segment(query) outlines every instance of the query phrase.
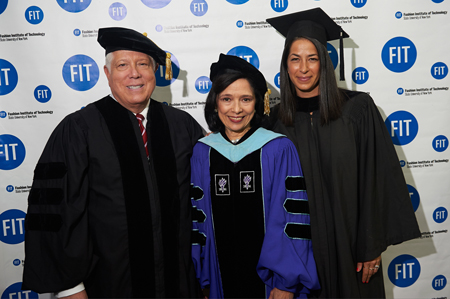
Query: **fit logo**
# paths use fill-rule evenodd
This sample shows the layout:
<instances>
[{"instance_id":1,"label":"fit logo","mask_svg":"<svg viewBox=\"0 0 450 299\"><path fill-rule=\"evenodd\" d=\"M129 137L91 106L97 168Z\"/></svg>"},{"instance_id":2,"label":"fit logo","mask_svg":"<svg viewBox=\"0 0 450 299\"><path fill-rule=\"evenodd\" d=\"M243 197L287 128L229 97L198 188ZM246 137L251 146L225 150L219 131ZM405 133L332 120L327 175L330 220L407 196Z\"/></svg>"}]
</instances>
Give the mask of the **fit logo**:
<instances>
[{"instance_id":1,"label":"fit logo","mask_svg":"<svg viewBox=\"0 0 450 299\"><path fill-rule=\"evenodd\" d=\"M448 68L446 64L442 62L438 62L434 64L431 69L431 73L432 77L438 80L440 80L446 77L448 73Z\"/></svg>"},{"instance_id":2,"label":"fit logo","mask_svg":"<svg viewBox=\"0 0 450 299\"><path fill-rule=\"evenodd\" d=\"M85 91L91 89L97 83L99 76L99 69L96 63L93 59L88 56L79 54L71 57L64 64L62 72L63 78L67 85L71 88L78 91Z\"/></svg>"},{"instance_id":3,"label":"fit logo","mask_svg":"<svg viewBox=\"0 0 450 299\"><path fill-rule=\"evenodd\" d=\"M12 209L4 212L0 215L0 229L1 227L0 236L0 241L1 241L7 244L18 244L24 242L24 234L25 230L24 223L26 214L20 210Z\"/></svg>"},{"instance_id":4,"label":"fit logo","mask_svg":"<svg viewBox=\"0 0 450 299\"><path fill-rule=\"evenodd\" d=\"M41 23L44 17L44 15L43 10L36 6L31 6L26 10L25 15L26 20L31 24L35 25Z\"/></svg>"},{"instance_id":5,"label":"fit logo","mask_svg":"<svg viewBox=\"0 0 450 299\"><path fill-rule=\"evenodd\" d=\"M420 276L421 268L419 261L414 257L410 255L404 254L406 255L401 255L392 260L388 268L388 275L391 282L395 285L399 287L408 287L415 283Z\"/></svg>"},{"instance_id":6,"label":"fit logo","mask_svg":"<svg viewBox=\"0 0 450 299\"><path fill-rule=\"evenodd\" d=\"M288 6L288 0L271 0L271 5L272 9L276 12L282 12L286 10Z\"/></svg>"},{"instance_id":7,"label":"fit logo","mask_svg":"<svg viewBox=\"0 0 450 299\"><path fill-rule=\"evenodd\" d=\"M196 16L200 16L198 17L205 15L208 10L208 5L206 1L204 0L193 0L190 5L190 9L193 15L194 14Z\"/></svg>"},{"instance_id":8,"label":"fit logo","mask_svg":"<svg viewBox=\"0 0 450 299\"><path fill-rule=\"evenodd\" d=\"M195 87L198 92L202 94L206 94L210 91L212 84L212 83L209 78L205 76L202 76L198 78L195 83Z\"/></svg>"},{"instance_id":9,"label":"fit logo","mask_svg":"<svg viewBox=\"0 0 450 299\"><path fill-rule=\"evenodd\" d=\"M109 8L109 14L111 18L117 21L120 21L124 19L127 15L127 9L124 4L118 2L114 2L116 3L111 4Z\"/></svg>"},{"instance_id":10,"label":"fit logo","mask_svg":"<svg viewBox=\"0 0 450 299\"><path fill-rule=\"evenodd\" d=\"M419 126L417 121L415 117L410 113L406 111L398 111L393 113L385 120L385 124L391 136L393 143L397 145L404 145L408 144L414 140L417 135Z\"/></svg>"},{"instance_id":11,"label":"fit logo","mask_svg":"<svg viewBox=\"0 0 450 299\"><path fill-rule=\"evenodd\" d=\"M11 170L16 168L21 165L25 158L26 151L24 145L20 139L15 136L7 134L3 134L5 135L0 135L0 169L5 170Z\"/></svg>"},{"instance_id":12,"label":"fit logo","mask_svg":"<svg viewBox=\"0 0 450 299\"><path fill-rule=\"evenodd\" d=\"M414 64L417 58L417 51L415 46L412 41L404 37L395 37L387 42L384 46L382 50L382 59L383 63L390 71L399 73L404 72L410 69Z\"/></svg>"},{"instance_id":13,"label":"fit logo","mask_svg":"<svg viewBox=\"0 0 450 299\"><path fill-rule=\"evenodd\" d=\"M14 66L8 61L1 59L0 60L0 96L8 94L14 90L17 85L18 81L18 74Z\"/></svg>"}]
</instances>

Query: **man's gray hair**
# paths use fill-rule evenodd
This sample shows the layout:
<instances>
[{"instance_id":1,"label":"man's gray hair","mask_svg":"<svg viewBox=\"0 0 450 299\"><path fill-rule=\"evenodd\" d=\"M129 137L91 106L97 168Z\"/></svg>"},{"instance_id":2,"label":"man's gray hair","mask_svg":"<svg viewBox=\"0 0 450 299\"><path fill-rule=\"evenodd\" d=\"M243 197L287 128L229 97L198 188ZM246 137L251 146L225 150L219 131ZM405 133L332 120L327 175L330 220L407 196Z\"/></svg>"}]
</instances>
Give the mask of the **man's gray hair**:
<instances>
[{"instance_id":1,"label":"man's gray hair","mask_svg":"<svg viewBox=\"0 0 450 299\"><path fill-rule=\"evenodd\" d=\"M114 52L109 52L105 57L105 65L107 68L110 73L111 71L111 63L114 57L114 55L113 57ZM154 59L154 58L149 55L148 56L152 62L154 72L156 72L157 68L157 65Z\"/></svg>"}]
</instances>

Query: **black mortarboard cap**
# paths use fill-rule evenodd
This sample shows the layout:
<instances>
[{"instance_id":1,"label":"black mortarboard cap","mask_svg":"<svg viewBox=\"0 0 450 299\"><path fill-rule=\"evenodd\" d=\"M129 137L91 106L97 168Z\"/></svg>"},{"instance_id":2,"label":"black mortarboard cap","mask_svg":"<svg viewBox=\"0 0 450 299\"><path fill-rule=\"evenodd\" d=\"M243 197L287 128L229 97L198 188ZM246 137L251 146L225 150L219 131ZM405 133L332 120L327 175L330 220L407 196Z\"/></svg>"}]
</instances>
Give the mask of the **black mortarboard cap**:
<instances>
[{"instance_id":1,"label":"black mortarboard cap","mask_svg":"<svg viewBox=\"0 0 450 299\"><path fill-rule=\"evenodd\" d=\"M98 32L98 42L106 51L105 55L118 50L127 50L145 53L155 59L156 62L161 65L166 65L166 52L158 47L154 42L145 35L134 30L120 27L110 27L108 28L100 28Z\"/></svg>"},{"instance_id":2,"label":"black mortarboard cap","mask_svg":"<svg viewBox=\"0 0 450 299\"><path fill-rule=\"evenodd\" d=\"M265 79L262 73L255 67L250 63L243 59L239 57L231 55L226 55L221 53L218 61L212 64L210 68L210 79L213 83L216 77L220 75L227 72L227 70L234 70L246 74L248 78L250 78L254 84L255 88L263 94L267 91L267 84Z\"/></svg>"},{"instance_id":3,"label":"black mortarboard cap","mask_svg":"<svg viewBox=\"0 0 450 299\"><path fill-rule=\"evenodd\" d=\"M337 24L320 8L315 8L313 9L307 10L294 13L278 17L267 19L270 24L285 37L287 42L298 37L307 37L316 39L326 47L328 41L340 39L340 74L341 80L345 80L344 78L343 39L350 36Z\"/></svg>"},{"instance_id":4,"label":"black mortarboard cap","mask_svg":"<svg viewBox=\"0 0 450 299\"><path fill-rule=\"evenodd\" d=\"M260 95L265 95L265 103L267 100L267 107L265 107L265 112L267 115L270 111L268 106L268 97L270 93L270 90L268 90L266 81L262 73L254 66L250 63L243 59L239 57L231 55L226 55L221 53L217 62L213 63L210 68L210 79L213 83L218 76L223 74L229 71L229 70L236 71L243 73L253 82L253 86L262 94Z\"/></svg>"}]
</instances>

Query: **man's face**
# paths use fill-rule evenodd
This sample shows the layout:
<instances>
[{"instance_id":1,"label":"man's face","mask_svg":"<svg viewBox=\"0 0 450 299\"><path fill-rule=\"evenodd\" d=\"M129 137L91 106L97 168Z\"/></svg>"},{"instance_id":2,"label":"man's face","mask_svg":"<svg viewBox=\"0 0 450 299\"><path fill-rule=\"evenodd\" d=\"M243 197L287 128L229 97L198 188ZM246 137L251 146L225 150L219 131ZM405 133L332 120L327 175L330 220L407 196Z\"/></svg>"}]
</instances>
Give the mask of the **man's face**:
<instances>
[{"instance_id":1,"label":"man's face","mask_svg":"<svg viewBox=\"0 0 450 299\"><path fill-rule=\"evenodd\" d=\"M146 54L139 52L124 50L114 51L110 69L109 71L105 65L104 70L107 77L112 94L119 103L127 109L135 113L140 113L145 107L152 94L156 84L156 80L154 70L153 59Z\"/></svg>"}]
</instances>

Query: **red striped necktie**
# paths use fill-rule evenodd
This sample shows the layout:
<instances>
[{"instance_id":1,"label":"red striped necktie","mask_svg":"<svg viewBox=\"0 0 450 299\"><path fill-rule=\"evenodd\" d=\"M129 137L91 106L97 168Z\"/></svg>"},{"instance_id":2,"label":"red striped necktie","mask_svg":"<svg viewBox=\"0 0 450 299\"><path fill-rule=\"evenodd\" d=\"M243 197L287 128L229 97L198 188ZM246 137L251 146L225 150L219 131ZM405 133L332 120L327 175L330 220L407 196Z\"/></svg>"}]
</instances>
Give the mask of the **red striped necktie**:
<instances>
[{"instance_id":1,"label":"red striped necktie","mask_svg":"<svg viewBox=\"0 0 450 299\"><path fill-rule=\"evenodd\" d=\"M143 121L145 118L144 116L140 114L136 114L137 119L138 119L140 131L142 136L145 149L147 156L148 159L149 155L147 143L147 136L145 128L143 125Z\"/></svg>"}]
</instances>

